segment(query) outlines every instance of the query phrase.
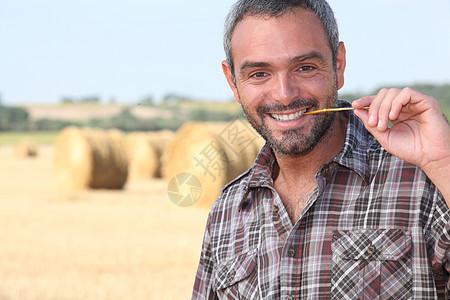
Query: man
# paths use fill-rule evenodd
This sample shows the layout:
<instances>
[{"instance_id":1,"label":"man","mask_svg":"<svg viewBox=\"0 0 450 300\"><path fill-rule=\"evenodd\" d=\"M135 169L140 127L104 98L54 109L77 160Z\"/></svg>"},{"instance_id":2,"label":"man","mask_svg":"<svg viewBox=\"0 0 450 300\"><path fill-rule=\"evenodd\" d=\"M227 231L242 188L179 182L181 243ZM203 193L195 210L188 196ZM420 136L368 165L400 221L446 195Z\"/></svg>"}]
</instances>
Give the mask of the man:
<instances>
[{"instance_id":1,"label":"man","mask_svg":"<svg viewBox=\"0 0 450 300\"><path fill-rule=\"evenodd\" d=\"M337 91L343 86L346 61L345 45L339 41L337 25L331 9L325 0L282 1L276 0L242 0L235 4L227 18L224 42L227 59L222 65L227 81L251 124L267 141L252 168L225 187L209 215L192 299L445 299L449 298L450 215L450 128L436 100L413 89L383 89L375 96L364 97L352 103L355 112L340 112L302 115L313 110L352 105L337 99Z\"/></svg>"}]
</instances>

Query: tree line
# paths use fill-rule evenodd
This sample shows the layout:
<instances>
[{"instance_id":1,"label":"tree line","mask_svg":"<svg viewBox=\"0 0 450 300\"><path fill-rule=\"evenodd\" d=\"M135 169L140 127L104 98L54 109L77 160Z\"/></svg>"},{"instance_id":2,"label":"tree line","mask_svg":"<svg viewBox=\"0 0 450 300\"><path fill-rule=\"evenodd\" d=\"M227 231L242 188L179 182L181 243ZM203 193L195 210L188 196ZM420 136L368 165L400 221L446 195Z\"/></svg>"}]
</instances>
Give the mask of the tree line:
<instances>
[{"instance_id":1,"label":"tree line","mask_svg":"<svg viewBox=\"0 0 450 300\"><path fill-rule=\"evenodd\" d=\"M240 112L236 113L209 109L201 109L196 108L179 110L176 106L170 107L164 107L164 109L172 111L176 118L172 117L157 117L150 119L142 119L138 118L132 114L129 107L125 107L119 114L112 117L104 118L96 118L84 121L72 121L49 119L31 119L28 112L25 108L5 106L0 105L0 132L9 131L23 132L28 131L58 131L68 126L91 127L95 128L108 129L116 128L125 131L155 131L165 129L169 129L175 131L187 121L231 121L237 118L242 118L244 115Z\"/></svg>"},{"instance_id":2,"label":"tree line","mask_svg":"<svg viewBox=\"0 0 450 300\"><path fill-rule=\"evenodd\" d=\"M245 117L242 111L235 112L209 108L201 108L195 107L188 109L179 107L178 103L173 103L169 106L167 101L159 105L165 109L170 109L177 118L169 117L171 118L158 117L151 119L144 120L137 118L130 112L130 108L125 107L120 114L113 117L101 119L93 119L86 121L68 121L44 119L32 120L30 118L28 112L25 108L8 106L0 104L0 131L56 131L71 125L93 127L105 129L116 128L125 131L152 131L166 129L177 130L185 121L231 121L237 118L243 118ZM434 85L436 84L417 84L409 86L435 97L439 101L448 119L450 119L450 84ZM359 93L338 94L340 99L351 100L357 99L364 95ZM365 95L377 93L379 89L375 89L372 93L365 93ZM152 101L151 105L158 107Z\"/></svg>"}]
</instances>

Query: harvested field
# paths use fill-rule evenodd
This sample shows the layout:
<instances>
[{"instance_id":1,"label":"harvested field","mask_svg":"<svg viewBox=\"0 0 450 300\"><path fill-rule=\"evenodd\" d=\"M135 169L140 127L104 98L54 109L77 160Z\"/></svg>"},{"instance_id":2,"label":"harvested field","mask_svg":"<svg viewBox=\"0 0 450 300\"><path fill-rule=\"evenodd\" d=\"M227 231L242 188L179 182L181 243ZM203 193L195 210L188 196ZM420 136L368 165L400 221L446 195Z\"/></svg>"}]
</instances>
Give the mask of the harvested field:
<instances>
[{"instance_id":1,"label":"harvested field","mask_svg":"<svg viewBox=\"0 0 450 300\"><path fill-rule=\"evenodd\" d=\"M203 232L208 211L198 207L182 208L175 206L167 197L167 183L161 180L135 181L127 184L124 190L116 191L103 190L70 192L61 192L56 189L53 173L53 148L49 146L40 147L38 157L31 159L15 158L13 146L1 146L0 152L0 241L0 299L14 300L19 299L31 300L60 299L121 299L189 299L199 258Z\"/></svg>"},{"instance_id":2,"label":"harvested field","mask_svg":"<svg viewBox=\"0 0 450 300\"><path fill-rule=\"evenodd\" d=\"M119 105L89 105L56 105L38 106L40 105L26 107L31 120L47 119L52 120L77 121L85 121L93 119L99 119L110 118L118 115L127 107ZM158 117L169 118L173 117L173 113L169 110L152 107L134 106L129 108L132 115L139 119L150 119Z\"/></svg>"},{"instance_id":3,"label":"harvested field","mask_svg":"<svg viewBox=\"0 0 450 300\"><path fill-rule=\"evenodd\" d=\"M27 158L34 157L38 155L38 147L37 145L34 141L30 140L22 140L15 144L15 153L16 157L23 158Z\"/></svg>"}]
</instances>

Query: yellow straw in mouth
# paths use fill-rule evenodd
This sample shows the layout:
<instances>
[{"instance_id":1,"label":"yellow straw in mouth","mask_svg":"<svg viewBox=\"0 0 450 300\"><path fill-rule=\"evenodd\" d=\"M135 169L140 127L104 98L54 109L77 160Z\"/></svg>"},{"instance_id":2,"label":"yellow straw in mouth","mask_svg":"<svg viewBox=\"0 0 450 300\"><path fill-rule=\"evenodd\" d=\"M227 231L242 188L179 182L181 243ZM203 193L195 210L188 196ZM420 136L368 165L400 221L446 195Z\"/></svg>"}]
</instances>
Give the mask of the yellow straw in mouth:
<instances>
[{"instance_id":1,"label":"yellow straw in mouth","mask_svg":"<svg viewBox=\"0 0 450 300\"><path fill-rule=\"evenodd\" d=\"M318 110L305 113L301 114L304 115L316 114L326 112L340 111L344 111L353 110L356 108L350 107L345 107L341 108L327 108ZM367 109L370 107L364 107L361 109Z\"/></svg>"}]
</instances>

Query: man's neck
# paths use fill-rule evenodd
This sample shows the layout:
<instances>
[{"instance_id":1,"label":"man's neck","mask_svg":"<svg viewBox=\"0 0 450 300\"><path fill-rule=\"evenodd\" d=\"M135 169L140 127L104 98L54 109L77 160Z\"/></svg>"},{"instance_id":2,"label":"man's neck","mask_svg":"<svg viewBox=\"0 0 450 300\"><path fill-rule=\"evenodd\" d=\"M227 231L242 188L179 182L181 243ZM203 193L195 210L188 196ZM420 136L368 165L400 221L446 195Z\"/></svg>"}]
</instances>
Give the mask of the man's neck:
<instances>
[{"instance_id":1,"label":"man's neck","mask_svg":"<svg viewBox=\"0 0 450 300\"><path fill-rule=\"evenodd\" d=\"M276 162L273 172L274 186L280 197L293 224L298 220L312 193L317 186L315 179L315 175L320 167L324 164L332 160L341 150L345 142L346 131L348 119L341 114L338 114L326 135L312 150L305 154L293 156L285 155L275 152Z\"/></svg>"}]
</instances>

